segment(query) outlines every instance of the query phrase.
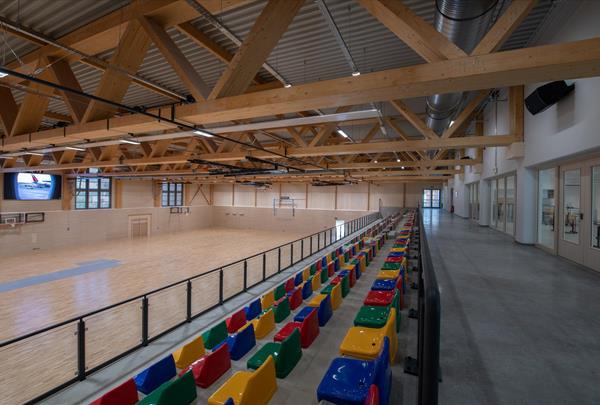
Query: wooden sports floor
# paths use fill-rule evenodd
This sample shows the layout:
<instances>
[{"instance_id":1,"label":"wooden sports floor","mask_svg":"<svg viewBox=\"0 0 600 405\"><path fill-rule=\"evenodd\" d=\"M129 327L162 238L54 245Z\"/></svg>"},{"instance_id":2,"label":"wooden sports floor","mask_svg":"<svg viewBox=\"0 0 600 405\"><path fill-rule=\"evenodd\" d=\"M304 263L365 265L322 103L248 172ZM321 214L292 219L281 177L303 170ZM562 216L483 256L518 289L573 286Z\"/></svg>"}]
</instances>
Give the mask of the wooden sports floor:
<instances>
[{"instance_id":1,"label":"wooden sports floor","mask_svg":"<svg viewBox=\"0 0 600 405\"><path fill-rule=\"evenodd\" d=\"M126 299L207 271L299 238L305 235L299 233L219 228L208 228L199 230L159 236L141 240L120 240L91 245L67 248L45 252L35 252L3 258L0 274L0 309L0 340L15 337L76 316ZM238 284L240 276L227 282Z\"/></svg>"}]
</instances>

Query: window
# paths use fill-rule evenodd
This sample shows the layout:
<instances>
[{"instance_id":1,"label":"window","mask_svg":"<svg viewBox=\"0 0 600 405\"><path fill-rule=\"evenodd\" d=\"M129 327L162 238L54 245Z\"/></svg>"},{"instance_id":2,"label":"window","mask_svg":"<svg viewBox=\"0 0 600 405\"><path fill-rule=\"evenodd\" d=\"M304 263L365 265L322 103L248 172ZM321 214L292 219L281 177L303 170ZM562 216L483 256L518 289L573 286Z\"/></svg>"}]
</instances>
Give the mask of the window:
<instances>
[{"instance_id":1,"label":"window","mask_svg":"<svg viewBox=\"0 0 600 405\"><path fill-rule=\"evenodd\" d=\"M176 206L183 206L183 183L162 183L162 195L161 204L163 207Z\"/></svg>"},{"instance_id":2,"label":"window","mask_svg":"<svg viewBox=\"0 0 600 405\"><path fill-rule=\"evenodd\" d=\"M76 180L75 207L77 209L104 209L111 208L111 179L99 177L97 178L92 178L78 177Z\"/></svg>"},{"instance_id":3,"label":"window","mask_svg":"<svg viewBox=\"0 0 600 405\"><path fill-rule=\"evenodd\" d=\"M555 187L556 185L556 168L552 168L544 170L540 170L538 176L538 226L538 234L537 243L554 251L555 244L555 227L556 193Z\"/></svg>"},{"instance_id":4,"label":"window","mask_svg":"<svg viewBox=\"0 0 600 405\"><path fill-rule=\"evenodd\" d=\"M440 190L436 189L423 189L423 208L440 208L441 206L440 202L441 202Z\"/></svg>"}]
</instances>

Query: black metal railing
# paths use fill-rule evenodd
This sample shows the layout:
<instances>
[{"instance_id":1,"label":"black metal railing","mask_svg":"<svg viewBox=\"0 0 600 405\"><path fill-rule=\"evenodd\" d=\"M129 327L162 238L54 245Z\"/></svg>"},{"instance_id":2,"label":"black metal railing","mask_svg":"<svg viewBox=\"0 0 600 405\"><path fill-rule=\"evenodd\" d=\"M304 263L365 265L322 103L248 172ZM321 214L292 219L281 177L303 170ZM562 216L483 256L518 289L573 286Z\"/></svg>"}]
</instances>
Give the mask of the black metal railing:
<instances>
[{"instance_id":1,"label":"black metal railing","mask_svg":"<svg viewBox=\"0 0 600 405\"><path fill-rule=\"evenodd\" d=\"M415 223L418 223L418 236L417 240L418 248L418 308L416 312L418 319L418 335L417 358L406 357L405 366L405 372L418 375L418 405L438 405L438 385L441 380L441 371L439 362L440 346L441 308L440 292L431 258L425 230L423 224L422 213L418 210Z\"/></svg>"},{"instance_id":2,"label":"black metal railing","mask_svg":"<svg viewBox=\"0 0 600 405\"><path fill-rule=\"evenodd\" d=\"M381 219L381 214L377 212L347 222L271 249L122 301L46 327L21 336L0 342L0 349L9 364L3 364L3 369L18 373L32 373L22 366L21 358L11 358L11 348L15 356L22 356L23 352L29 352L29 359L49 355L60 360L56 367L64 366L73 371L74 378L66 379L53 368L47 370L47 376L38 368L33 369L52 389L32 394L28 403L37 402L75 382L84 380L88 375L112 363L171 331L232 299L250 288L267 280L301 261ZM111 320L128 316L140 319L138 325L110 324ZM65 352L65 341L68 336L75 337L72 344L76 345L76 356ZM387 223L383 221L362 234L374 233ZM133 329L136 333L124 333L127 328ZM56 339L56 345L43 343ZM19 381L18 376L12 376L14 381ZM49 349L57 352L48 354ZM154 305L158 310L152 311Z\"/></svg>"}]
</instances>

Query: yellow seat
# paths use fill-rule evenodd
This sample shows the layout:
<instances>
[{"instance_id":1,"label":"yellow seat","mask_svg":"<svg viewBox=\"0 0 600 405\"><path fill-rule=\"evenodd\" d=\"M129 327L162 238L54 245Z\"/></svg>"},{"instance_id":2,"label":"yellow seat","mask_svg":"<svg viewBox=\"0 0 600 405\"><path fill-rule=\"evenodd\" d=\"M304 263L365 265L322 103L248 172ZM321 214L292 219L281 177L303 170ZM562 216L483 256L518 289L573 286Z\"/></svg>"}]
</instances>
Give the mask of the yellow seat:
<instances>
[{"instance_id":1,"label":"yellow seat","mask_svg":"<svg viewBox=\"0 0 600 405\"><path fill-rule=\"evenodd\" d=\"M312 285L312 291L314 292L318 291L321 286L321 276L320 271L314 274L311 281Z\"/></svg>"},{"instance_id":2,"label":"yellow seat","mask_svg":"<svg viewBox=\"0 0 600 405\"><path fill-rule=\"evenodd\" d=\"M361 273L364 273L366 270L366 257L364 256L359 256L360 268Z\"/></svg>"},{"instance_id":3,"label":"yellow seat","mask_svg":"<svg viewBox=\"0 0 600 405\"><path fill-rule=\"evenodd\" d=\"M404 252L408 249L405 247L395 247L391 249L391 252Z\"/></svg>"},{"instance_id":4,"label":"yellow seat","mask_svg":"<svg viewBox=\"0 0 600 405\"><path fill-rule=\"evenodd\" d=\"M261 306L263 310L264 310L270 307L274 304L274 290L272 290L264 294L261 298Z\"/></svg>"},{"instance_id":5,"label":"yellow seat","mask_svg":"<svg viewBox=\"0 0 600 405\"><path fill-rule=\"evenodd\" d=\"M338 260L340 264L340 266L344 265L345 263L345 259L343 254L338 256Z\"/></svg>"},{"instance_id":6,"label":"yellow seat","mask_svg":"<svg viewBox=\"0 0 600 405\"><path fill-rule=\"evenodd\" d=\"M332 308L335 312L340 306L342 302L341 283L338 283L331 291L331 300Z\"/></svg>"},{"instance_id":7,"label":"yellow seat","mask_svg":"<svg viewBox=\"0 0 600 405\"><path fill-rule=\"evenodd\" d=\"M255 319L247 323L245 327L251 323L254 325L255 335L256 339L261 339L268 335L275 327L275 320L274 313L272 307Z\"/></svg>"},{"instance_id":8,"label":"yellow seat","mask_svg":"<svg viewBox=\"0 0 600 405\"><path fill-rule=\"evenodd\" d=\"M305 282L309 279L310 275L310 268L308 267L302 271L302 277L304 282Z\"/></svg>"},{"instance_id":9,"label":"yellow seat","mask_svg":"<svg viewBox=\"0 0 600 405\"><path fill-rule=\"evenodd\" d=\"M339 348L341 354L343 355L365 360L375 359L380 352L383 346L384 337L388 336L390 343L390 363L393 363L398 349L398 338L395 332L396 314L396 309L391 307L389 317L383 328L350 327Z\"/></svg>"},{"instance_id":10,"label":"yellow seat","mask_svg":"<svg viewBox=\"0 0 600 405\"><path fill-rule=\"evenodd\" d=\"M185 345L176 350L173 354L173 356L177 369L185 369L195 361L201 357L205 355L205 349L203 341L202 336L198 336L198 337Z\"/></svg>"},{"instance_id":11,"label":"yellow seat","mask_svg":"<svg viewBox=\"0 0 600 405\"><path fill-rule=\"evenodd\" d=\"M273 357L269 356L267 360L254 372L248 371L238 371L231 377L216 391L208 398L208 405L224 405L230 397L236 405L266 405L270 400L277 389L275 365Z\"/></svg>"},{"instance_id":12,"label":"yellow seat","mask_svg":"<svg viewBox=\"0 0 600 405\"><path fill-rule=\"evenodd\" d=\"M316 294L307 304L307 306L319 308L321 303L327 296L326 294Z\"/></svg>"},{"instance_id":13,"label":"yellow seat","mask_svg":"<svg viewBox=\"0 0 600 405\"><path fill-rule=\"evenodd\" d=\"M377 279L397 279L400 275L400 270L380 270L377 275Z\"/></svg>"}]
</instances>

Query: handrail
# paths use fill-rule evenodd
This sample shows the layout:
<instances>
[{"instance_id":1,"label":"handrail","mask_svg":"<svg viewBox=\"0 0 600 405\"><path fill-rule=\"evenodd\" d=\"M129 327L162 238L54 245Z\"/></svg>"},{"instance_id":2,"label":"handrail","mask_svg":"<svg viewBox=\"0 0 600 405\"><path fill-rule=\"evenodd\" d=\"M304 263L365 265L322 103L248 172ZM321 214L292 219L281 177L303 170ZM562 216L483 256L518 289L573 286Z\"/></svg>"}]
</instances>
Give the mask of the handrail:
<instances>
[{"instance_id":1,"label":"handrail","mask_svg":"<svg viewBox=\"0 0 600 405\"><path fill-rule=\"evenodd\" d=\"M169 284L161 287L107 306L70 318L23 335L0 342L0 348L4 347L45 332L69 324L122 305L141 299L156 293L190 281L194 279L221 271L225 268L271 252L323 233L330 232L340 227L344 227L344 237L353 232L372 223L381 216L379 213L373 213L352 220L341 225L335 226L283 244L267 250L239 260L220 266L216 268ZM278 273L294 264L292 256L290 266L278 269ZM304 259L303 251L300 261ZM311 255L322 249L313 252L311 249ZM330 245L334 242L330 239Z\"/></svg>"},{"instance_id":2,"label":"handrail","mask_svg":"<svg viewBox=\"0 0 600 405\"><path fill-rule=\"evenodd\" d=\"M419 229L419 252L418 267L419 271L418 294L418 352L417 362L418 384L418 405L438 405L438 386L440 379L440 370L439 357L440 351L441 305L440 294L436 276L423 223L422 212L417 210Z\"/></svg>"}]
</instances>

